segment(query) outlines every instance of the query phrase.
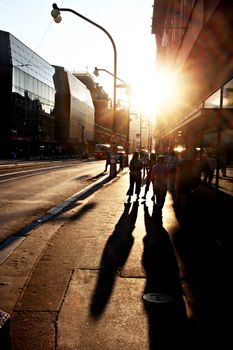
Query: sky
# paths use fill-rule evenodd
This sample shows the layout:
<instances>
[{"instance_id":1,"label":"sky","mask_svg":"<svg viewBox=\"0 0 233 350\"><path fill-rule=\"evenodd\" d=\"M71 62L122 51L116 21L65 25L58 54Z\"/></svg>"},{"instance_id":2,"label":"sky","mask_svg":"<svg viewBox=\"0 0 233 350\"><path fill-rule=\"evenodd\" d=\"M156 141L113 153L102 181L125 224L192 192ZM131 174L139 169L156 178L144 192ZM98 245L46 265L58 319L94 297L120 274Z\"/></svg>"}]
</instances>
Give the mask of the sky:
<instances>
[{"instance_id":1,"label":"sky","mask_svg":"<svg viewBox=\"0 0 233 350\"><path fill-rule=\"evenodd\" d=\"M9 32L48 62L48 63L65 67L69 71L93 73L95 67L114 72L114 53L111 41L103 31L72 13L61 11L62 21L58 24L54 22L51 13L53 1L45 0L0 0L0 29ZM131 86L132 96L132 108L144 114L149 114L153 120L156 109L154 95L154 84L156 64L156 42L155 37L151 32L153 9L153 0L61 0L57 2L58 7L69 8L74 10L106 29L113 39L117 50L117 76ZM113 77L105 72L100 72L99 77L95 79L112 98L113 92ZM117 99L127 99L123 89L117 89Z\"/></svg>"}]
</instances>

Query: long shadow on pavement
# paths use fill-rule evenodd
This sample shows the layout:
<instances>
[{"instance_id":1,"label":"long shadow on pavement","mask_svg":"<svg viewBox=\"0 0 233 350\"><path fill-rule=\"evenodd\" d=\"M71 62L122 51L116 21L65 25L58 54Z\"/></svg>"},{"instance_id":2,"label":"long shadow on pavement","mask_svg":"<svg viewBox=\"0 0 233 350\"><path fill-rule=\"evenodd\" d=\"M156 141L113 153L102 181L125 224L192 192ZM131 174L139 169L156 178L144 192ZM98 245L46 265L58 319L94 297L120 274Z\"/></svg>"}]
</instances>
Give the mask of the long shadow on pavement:
<instances>
[{"instance_id":1,"label":"long shadow on pavement","mask_svg":"<svg viewBox=\"0 0 233 350\"><path fill-rule=\"evenodd\" d=\"M144 216L146 231L146 235L143 240L144 246L142 261L146 274L146 282L144 292L144 305L147 313L150 345L150 350L158 350L176 348L185 349L185 340L184 335L187 330L187 319L181 284L179 274L179 270L173 246L168 233L163 226L161 211L154 205L152 215L149 214L148 208L144 203ZM148 301L147 296L152 296Z\"/></svg>"},{"instance_id":2,"label":"long shadow on pavement","mask_svg":"<svg viewBox=\"0 0 233 350\"><path fill-rule=\"evenodd\" d=\"M125 203L124 211L115 227L114 231L107 241L102 256L100 266L100 270L96 286L94 290L90 307L90 314L96 318L100 317L105 308L113 289L116 276L120 268L122 268L126 262L134 242L134 237L131 235L134 229L138 211L138 201L134 201L130 212L131 203Z\"/></svg>"},{"instance_id":3,"label":"long shadow on pavement","mask_svg":"<svg viewBox=\"0 0 233 350\"><path fill-rule=\"evenodd\" d=\"M231 256L232 240L232 200L227 201L221 197L218 193L199 185L196 189L189 194L185 201L185 206L180 208L178 217L180 228L173 236L173 242L179 259L183 289L194 316L198 325L200 338L199 345L196 338L196 348L200 347L208 349L215 348L223 349L232 348L231 322L228 322L233 310L232 295L232 260Z\"/></svg>"}]
</instances>

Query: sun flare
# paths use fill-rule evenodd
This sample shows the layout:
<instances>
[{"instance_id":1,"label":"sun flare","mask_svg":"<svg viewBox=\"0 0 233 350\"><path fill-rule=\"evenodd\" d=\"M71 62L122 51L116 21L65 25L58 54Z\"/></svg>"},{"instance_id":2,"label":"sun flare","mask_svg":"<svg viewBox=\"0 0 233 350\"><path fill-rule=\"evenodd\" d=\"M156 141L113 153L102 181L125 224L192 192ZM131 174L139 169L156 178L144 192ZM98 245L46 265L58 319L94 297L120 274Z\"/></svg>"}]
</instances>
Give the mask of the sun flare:
<instances>
[{"instance_id":1,"label":"sun flare","mask_svg":"<svg viewBox=\"0 0 233 350\"><path fill-rule=\"evenodd\" d=\"M132 105L134 105L139 109L141 113L148 115L151 120L155 120L156 116L162 109L178 100L180 92L181 85L179 80L179 76L176 72L172 72L166 69L160 67L156 69L154 73L150 75L144 76L134 80L132 84Z\"/></svg>"}]
</instances>

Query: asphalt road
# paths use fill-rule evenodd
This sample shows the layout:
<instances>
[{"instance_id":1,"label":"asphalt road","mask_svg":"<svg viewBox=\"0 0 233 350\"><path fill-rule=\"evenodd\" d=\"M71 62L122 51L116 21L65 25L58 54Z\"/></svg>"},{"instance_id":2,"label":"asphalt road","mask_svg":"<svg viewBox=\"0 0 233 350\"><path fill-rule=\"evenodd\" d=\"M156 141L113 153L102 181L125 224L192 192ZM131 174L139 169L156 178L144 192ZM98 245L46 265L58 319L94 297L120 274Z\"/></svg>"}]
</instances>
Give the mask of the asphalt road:
<instances>
[{"instance_id":1,"label":"asphalt road","mask_svg":"<svg viewBox=\"0 0 233 350\"><path fill-rule=\"evenodd\" d=\"M21 162L17 164L12 163L4 164L0 164L0 228L0 243L4 241L31 222L47 212L48 210L57 205L87 186L94 182L97 178L101 176L105 165L104 161L89 161L85 162L75 161L62 161L58 162Z\"/></svg>"}]
</instances>

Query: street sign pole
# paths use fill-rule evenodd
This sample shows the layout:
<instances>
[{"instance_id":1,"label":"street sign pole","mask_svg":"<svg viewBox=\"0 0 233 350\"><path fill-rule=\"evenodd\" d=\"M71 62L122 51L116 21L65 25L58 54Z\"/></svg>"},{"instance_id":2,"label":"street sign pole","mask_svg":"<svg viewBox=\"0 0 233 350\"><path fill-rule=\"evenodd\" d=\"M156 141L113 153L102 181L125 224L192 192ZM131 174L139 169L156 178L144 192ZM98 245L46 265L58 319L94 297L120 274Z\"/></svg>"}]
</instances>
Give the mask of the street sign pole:
<instances>
[{"instance_id":1,"label":"street sign pole","mask_svg":"<svg viewBox=\"0 0 233 350\"><path fill-rule=\"evenodd\" d=\"M116 167L117 159L116 160L117 152L117 137L115 132L112 132L110 139L111 148L111 152L110 169L110 177L116 177L117 171Z\"/></svg>"}]
</instances>

